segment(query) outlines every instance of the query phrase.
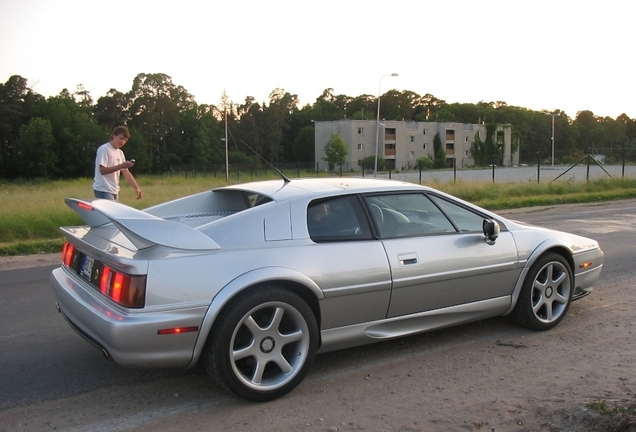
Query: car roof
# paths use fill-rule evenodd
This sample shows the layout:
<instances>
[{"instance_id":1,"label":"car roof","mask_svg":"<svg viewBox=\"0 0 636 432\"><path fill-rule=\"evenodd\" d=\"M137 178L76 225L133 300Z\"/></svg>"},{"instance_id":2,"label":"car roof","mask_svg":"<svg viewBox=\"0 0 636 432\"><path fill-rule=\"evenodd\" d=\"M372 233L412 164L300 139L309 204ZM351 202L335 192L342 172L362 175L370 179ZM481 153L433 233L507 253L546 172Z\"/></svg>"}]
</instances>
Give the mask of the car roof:
<instances>
[{"instance_id":1,"label":"car roof","mask_svg":"<svg viewBox=\"0 0 636 432\"><path fill-rule=\"evenodd\" d=\"M358 193L364 193L397 190L429 190L429 188L415 184L401 181L371 178L345 177L331 177L327 178L314 178L293 179L287 183L282 180L269 180L226 186L216 190L224 190L232 189L258 193L269 197L276 201L282 201L308 195L322 195L326 196L333 195L339 192Z\"/></svg>"}]
</instances>

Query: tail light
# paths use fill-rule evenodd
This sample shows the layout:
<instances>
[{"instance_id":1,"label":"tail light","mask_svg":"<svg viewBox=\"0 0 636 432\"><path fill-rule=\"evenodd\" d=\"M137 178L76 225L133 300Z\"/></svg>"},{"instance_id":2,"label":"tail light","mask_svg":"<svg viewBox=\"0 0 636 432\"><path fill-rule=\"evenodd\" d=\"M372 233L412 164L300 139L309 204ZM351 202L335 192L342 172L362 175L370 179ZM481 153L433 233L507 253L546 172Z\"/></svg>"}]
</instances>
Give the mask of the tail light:
<instances>
[{"instance_id":1,"label":"tail light","mask_svg":"<svg viewBox=\"0 0 636 432\"><path fill-rule=\"evenodd\" d=\"M141 308L145 305L146 276L131 276L113 269L107 265L103 265L101 275L99 281L99 291L120 305L133 308Z\"/></svg>"},{"instance_id":2,"label":"tail light","mask_svg":"<svg viewBox=\"0 0 636 432\"><path fill-rule=\"evenodd\" d=\"M102 293L113 301L122 306L132 308L143 308L145 304L146 282L146 275L129 275L119 271L101 262L88 257L82 252L76 249L74 245L65 242L62 252L62 260L64 265L68 267Z\"/></svg>"},{"instance_id":3,"label":"tail light","mask_svg":"<svg viewBox=\"0 0 636 432\"><path fill-rule=\"evenodd\" d=\"M63 247L62 256L62 260L65 265L70 267L72 263L74 255L75 249L75 247L71 244L67 242L65 242Z\"/></svg>"}]
</instances>

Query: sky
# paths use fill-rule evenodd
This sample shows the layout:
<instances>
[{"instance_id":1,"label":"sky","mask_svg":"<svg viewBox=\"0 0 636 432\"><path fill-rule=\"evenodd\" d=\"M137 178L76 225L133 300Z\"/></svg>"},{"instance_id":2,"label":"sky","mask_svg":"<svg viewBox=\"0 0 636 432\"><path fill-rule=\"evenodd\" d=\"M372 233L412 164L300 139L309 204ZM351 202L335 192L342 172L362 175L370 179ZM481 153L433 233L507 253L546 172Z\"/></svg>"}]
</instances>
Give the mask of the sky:
<instances>
[{"instance_id":1,"label":"sky","mask_svg":"<svg viewBox=\"0 0 636 432\"><path fill-rule=\"evenodd\" d=\"M65 88L73 93L81 83L95 101L112 89L127 93L138 73L164 73L194 96L197 104L219 104L224 91L234 103L242 103L248 95L264 103L276 87L298 96L301 106L315 102L325 89L352 97L367 94L376 96L392 89L432 95L449 103L501 102L533 110L562 111L573 119L579 111L588 110L599 116L615 118L623 113L636 119L636 92L634 66L636 34L633 24L636 2L621 0L595 2L588 0L393 0L385 2L365 0L324 0L317 2L278 0L177 0L0 0L0 82L5 84L11 75L23 76L34 91L45 96L55 96Z\"/></svg>"}]
</instances>

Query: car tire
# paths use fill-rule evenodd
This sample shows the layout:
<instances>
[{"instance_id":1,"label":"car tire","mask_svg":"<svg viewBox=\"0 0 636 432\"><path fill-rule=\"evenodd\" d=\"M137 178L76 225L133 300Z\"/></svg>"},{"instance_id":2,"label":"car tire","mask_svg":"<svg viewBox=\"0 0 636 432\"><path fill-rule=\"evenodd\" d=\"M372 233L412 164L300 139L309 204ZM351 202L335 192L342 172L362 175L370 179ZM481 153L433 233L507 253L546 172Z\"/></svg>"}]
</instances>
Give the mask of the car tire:
<instances>
[{"instance_id":1,"label":"car tire","mask_svg":"<svg viewBox=\"0 0 636 432\"><path fill-rule=\"evenodd\" d=\"M223 387L240 397L254 401L266 401L278 398L294 389L305 377L317 351L319 335L317 321L311 309L301 297L291 291L275 286L261 286L240 295L229 303L220 314L209 339L204 356L206 369Z\"/></svg>"},{"instance_id":2,"label":"car tire","mask_svg":"<svg viewBox=\"0 0 636 432\"><path fill-rule=\"evenodd\" d=\"M512 314L513 318L521 325L534 330L543 331L555 327L565 316L569 308L573 292L573 286L574 280L571 269L567 261L561 255L554 253L547 253L538 259L531 267L522 286L518 300Z\"/></svg>"}]
</instances>

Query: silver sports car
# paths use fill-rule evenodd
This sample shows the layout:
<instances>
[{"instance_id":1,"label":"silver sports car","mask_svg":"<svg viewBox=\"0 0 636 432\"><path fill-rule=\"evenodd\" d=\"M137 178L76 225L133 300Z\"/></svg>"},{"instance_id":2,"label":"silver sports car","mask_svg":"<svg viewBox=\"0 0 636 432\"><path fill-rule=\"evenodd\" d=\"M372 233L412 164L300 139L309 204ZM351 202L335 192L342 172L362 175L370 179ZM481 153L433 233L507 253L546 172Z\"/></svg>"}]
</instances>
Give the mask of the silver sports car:
<instances>
[{"instance_id":1,"label":"silver sports car","mask_svg":"<svg viewBox=\"0 0 636 432\"><path fill-rule=\"evenodd\" d=\"M604 255L596 241L580 236L527 225L510 220L429 187L397 181L353 178L263 180L215 189L154 206L140 211L114 201L66 199L67 204L83 218L87 225L60 228L66 239L62 266L53 271L51 279L59 310L78 333L102 350L106 357L124 366L188 368L202 360L209 374L228 390L241 397L261 402L285 395L302 381L317 353L391 339L496 316L509 315L521 325L536 330L549 330L564 318L571 302L590 293L601 273Z\"/></svg>"}]
</instances>

